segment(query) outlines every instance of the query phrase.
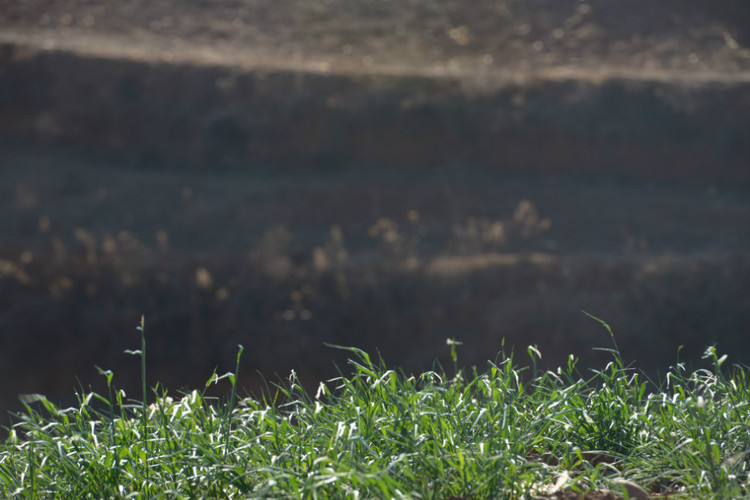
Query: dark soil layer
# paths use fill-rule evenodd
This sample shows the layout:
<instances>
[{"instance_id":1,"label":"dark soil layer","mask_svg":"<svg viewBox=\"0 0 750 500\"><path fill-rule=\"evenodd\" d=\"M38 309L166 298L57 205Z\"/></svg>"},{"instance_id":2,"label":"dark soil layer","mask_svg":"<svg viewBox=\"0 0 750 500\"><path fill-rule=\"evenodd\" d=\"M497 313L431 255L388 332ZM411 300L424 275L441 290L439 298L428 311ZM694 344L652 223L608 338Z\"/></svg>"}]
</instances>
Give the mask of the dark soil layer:
<instances>
[{"instance_id":1,"label":"dark soil layer","mask_svg":"<svg viewBox=\"0 0 750 500\"><path fill-rule=\"evenodd\" d=\"M294 368L309 385L336 373L331 362L345 362L323 342L378 349L389 363L411 371L430 369L436 357L446 363L445 338L461 339L460 361L483 368L505 341L523 364L527 345L539 344L544 368L554 368L573 353L582 357L581 366L603 366L608 356L590 348L610 345L604 330L579 312L582 308L612 323L625 358L654 373L674 362L681 344L681 359L698 361L704 346L715 342L737 362L750 350L750 194L750 7L745 1L662 1L598 2L476 1L469 10L456 0L179 2L0 1L0 407L11 406L17 392L40 392L69 401L75 374L87 385L98 380L93 364L116 371L115 384L135 389L137 362L121 352L137 346L136 323L146 313L151 380L173 387L202 385L215 366L230 370L238 342L246 346L243 384L254 391L262 385L256 369L270 377Z\"/></svg>"},{"instance_id":2,"label":"dark soil layer","mask_svg":"<svg viewBox=\"0 0 750 500\"><path fill-rule=\"evenodd\" d=\"M750 80L701 82L622 78L592 80L574 75L561 78L532 78L475 86L459 77L375 74L339 75L189 64L157 64L147 61L115 59L7 45L0 48L0 86L5 90L0 105L0 133L10 137L115 152L120 160L142 165L213 170L230 166L241 170L308 171L385 166L407 169L463 164L506 173L568 174L655 179L690 179L708 183L750 183Z\"/></svg>"},{"instance_id":3,"label":"dark soil layer","mask_svg":"<svg viewBox=\"0 0 750 500\"><path fill-rule=\"evenodd\" d=\"M13 216L0 220L3 235L0 292L4 308L0 317L3 393L42 392L58 397L69 396L75 373L87 382L98 380L93 364L116 370L118 385L137 388L137 362L121 353L138 345L135 327L142 312L146 315L151 378L172 387L201 385L216 365L231 370L237 343L246 345L244 385L258 389L257 369L271 378L295 369L308 384L336 374L332 361L345 362L323 342L362 347L409 371L429 370L436 356L446 362L445 338L462 340L461 362L482 367L500 351L502 339L517 348L519 363L526 363L525 346L538 343L544 355L542 367L555 368L572 353L582 357L582 366L602 367L610 357L591 348L611 345L605 330L579 312L582 308L611 322L627 360L636 359L640 368L663 371L677 359L677 346L683 344L682 359L697 360L706 345L716 343L736 361L747 361L748 337L738 334L750 329L748 232L742 230L750 216L750 204L744 191L729 188L515 177L457 169L424 171L407 175L393 170L330 174L265 175L136 171L64 154L35 154L6 147L2 152L0 210Z\"/></svg>"}]
</instances>

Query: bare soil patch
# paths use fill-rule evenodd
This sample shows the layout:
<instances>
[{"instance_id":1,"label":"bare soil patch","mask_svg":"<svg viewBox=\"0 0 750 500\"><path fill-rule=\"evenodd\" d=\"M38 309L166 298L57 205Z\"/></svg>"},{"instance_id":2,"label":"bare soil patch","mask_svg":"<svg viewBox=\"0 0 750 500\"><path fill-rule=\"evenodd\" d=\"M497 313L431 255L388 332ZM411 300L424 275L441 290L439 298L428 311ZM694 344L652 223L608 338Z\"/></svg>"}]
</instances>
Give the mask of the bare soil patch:
<instances>
[{"instance_id":1,"label":"bare soil patch","mask_svg":"<svg viewBox=\"0 0 750 500\"><path fill-rule=\"evenodd\" d=\"M208 2L199 0L151 2L135 0L103 4L75 1L28 0L23 2L2 0L0 22L5 40L27 40L53 48L72 48L83 52L139 55L144 58L190 58L194 60L223 60L242 65L262 65L338 72L359 69L404 73L459 74L475 80L495 73L520 78L528 70L564 67L585 76L584 69L601 73L625 72L642 77L687 78L698 80L700 76L731 80L750 70L750 39L747 29L750 18L750 7L742 0L723 0L709 4L696 0L665 0L658 3L642 0L614 4L607 1L479 0L469 6L458 0L368 0L354 3L341 0L247 0Z\"/></svg>"},{"instance_id":2,"label":"bare soil patch","mask_svg":"<svg viewBox=\"0 0 750 500\"><path fill-rule=\"evenodd\" d=\"M461 169L404 174L400 172L268 175L159 172L120 167L67 154L32 153L5 148L2 152L2 212L13 215L0 221L3 235L0 326L3 332L1 375L8 401L17 393L38 392L61 398L69 397L74 374L96 384L95 364L116 370L120 386L137 389L137 363L121 353L138 343L134 328L142 312L147 318L151 378L173 387L201 385L216 365L231 370L237 343L245 344L245 386L260 388L255 369L271 377L294 369L309 383L337 374L331 362L345 363L322 343L360 346L411 372L430 369L436 357L449 365L445 338L462 340L461 361L481 368L498 353L503 337L522 354L528 344L538 344L544 353L543 367L556 368L572 353L583 357L582 366L602 366L608 359L590 348L608 344L606 333L579 312L582 308L611 322L627 359L636 359L641 369L662 370L676 359L676 346L683 343L682 360L698 359L705 345L715 343L735 356L746 351L747 302L750 279L747 232L742 230L750 215L750 205L743 190L677 185L665 186L474 173Z\"/></svg>"},{"instance_id":3,"label":"bare soil patch","mask_svg":"<svg viewBox=\"0 0 750 500\"><path fill-rule=\"evenodd\" d=\"M327 1L149 2L127 1L109 5L37 0L2 4L0 66L5 88L0 131L9 136L107 150L138 164L248 168L321 169L387 165L407 168L473 164L507 172L570 173L748 182L750 110L750 50L746 31L750 16L745 2L725 0L708 8L699 1L651 2L639 0L620 5L602 2L479 1L468 7L457 1Z\"/></svg>"}]
</instances>

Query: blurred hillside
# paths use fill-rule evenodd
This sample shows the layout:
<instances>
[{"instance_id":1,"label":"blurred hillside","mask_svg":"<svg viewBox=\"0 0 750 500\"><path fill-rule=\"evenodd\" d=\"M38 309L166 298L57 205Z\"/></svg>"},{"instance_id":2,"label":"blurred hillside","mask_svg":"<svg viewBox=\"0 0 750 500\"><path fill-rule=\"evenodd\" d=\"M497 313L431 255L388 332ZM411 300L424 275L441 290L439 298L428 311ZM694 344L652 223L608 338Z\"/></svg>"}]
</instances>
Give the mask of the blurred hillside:
<instances>
[{"instance_id":1,"label":"blurred hillside","mask_svg":"<svg viewBox=\"0 0 750 500\"><path fill-rule=\"evenodd\" d=\"M246 345L244 385L253 391L262 386L256 369L271 379L294 368L309 385L336 373L332 363L344 361L323 342L362 347L409 371L429 369L435 357L445 361L447 337L462 340L461 361L482 366L498 352L503 338L520 353L536 342L551 369L575 352L590 367L607 357L591 349L609 341L599 325L579 313L583 309L610 322L626 357L651 372L673 363L682 344L681 359L698 362L705 346L714 343L735 362L749 362L750 295L750 5L742 1L536 1L426 1L262 0L77 2L0 0L0 211L0 406L13 407L17 393L38 392L69 399L77 375L84 384L101 384L93 365L114 369L116 385L135 388L136 363L121 352L136 345L135 325L146 314L151 376L173 388L201 385L215 366L231 370L236 344Z\"/></svg>"}]
</instances>

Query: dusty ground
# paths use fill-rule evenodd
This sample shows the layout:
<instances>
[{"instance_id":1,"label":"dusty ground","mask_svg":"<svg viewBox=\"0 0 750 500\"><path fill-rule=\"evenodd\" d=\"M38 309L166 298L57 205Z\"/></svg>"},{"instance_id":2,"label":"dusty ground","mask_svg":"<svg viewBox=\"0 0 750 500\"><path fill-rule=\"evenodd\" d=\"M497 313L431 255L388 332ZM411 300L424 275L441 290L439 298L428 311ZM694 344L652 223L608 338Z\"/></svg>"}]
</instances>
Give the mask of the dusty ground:
<instances>
[{"instance_id":1,"label":"dusty ground","mask_svg":"<svg viewBox=\"0 0 750 500\"><path fill-rule=\"evenodd\" d=\"M748 6L742 1L724 1L707 7L701 2L553 2L515 1L475 2L470 9L455 1L365 2L287 0L280 2L128 2L108 3L25 1L2 2L0 68L5 76L0 132L5 135L117 152L122 160L181 168L227 165L237 168L327 169L360 166L433 167L437 165L474 164L506 172L541 173L567 172L657 178L692 177L707 182L749 182L750 51L747 38Z\"/></svg>"},{"instance_id":2,"label":"dusty ground","mask_svg":"<svg viewBox=\"0 0 750 500\"><path fill-rule=\"evenodd\" d=\"M323 341L380 350L388 362L410 371L428 369L436 356L446 363L445 338L462 339L461 359L469 366L495 357L503 337L522 355L529 344L538 343L549 368L575 353L589 366L607 361L590 348L608 344L602 329L579 312L583 308L611 322L626 357L652 372L666 369L683 343L682 359L696 360L710 342L744 362L750 328L750 135L750 5L743 1L494 1L424 1L253 1L111 2L0 0L0 333L0 406L11 406L17 392L41 392L63 399L70 395L75 374L87 385L98 380L93 364L115 369L117 385L134 388L136 363L121 352L136 345L135 324L146 313L152 377L172 387L201 385L216 365L230 370L237 342L246 345L244 385L259 388L258 369L270 378L294 368L310 383L335 374L332 361L343 362Z\"/></svg>"},{"instance_id":3,"label":"dusty ground","mask_svg":"<svg viewBox=\"0 0 750 500\"><path fill-rule=\"evenodd\" d=\"M102 3L77 0L4 0L0 2L2 39L31 41L52 48L65 48L120 57L122 53L148 58L224 61L242 65L301 68L338 72L356 69L430 74L453 73L475 79L495 74L511 78L523 77L526 71L544 68L593 74L622 72L640 78L690 79L694 80L747 78L750 70L750 5L740 0L721 0L710 4L696 0L664 0L656 4L648 0L622 2L566 0L503 0L474 2L469 9L461 0L366 0L352 3L345 0L223 0L217 3L198 0L152 2L135 0Z\"/></svg>"},{"instance_id":4,"label":"dusty ground","mask_svg":"<svg viewBox=\"0 0 750 500\"><path fill-rule=\"evenodd\" d=\"M41 392L62 396L69 394L73 373L88 382L97 380L93 364L117 369L119 384L131 387L138 366L121 353L138 343L134 328L141 313L146 313L153 377L175 387L200 385L216 364L229 370L237 342L246 346L246 383L258 388L254 371L287 373L293 367L307 380L336 375L331 361L344 362L322 342L361 346L410 371L428 369L436 356L445 361L447 337L462 339L461 360L480 366L499 351L502 337L522 353L530 343L540 344L545 366L554 367L574 352L589 366L607 361L590 348L608 344L606 333L579 312L582 308L610 321L627 358L654 372L676 360L676 345L685 344L682 359L698 359L706 344L716 342L740 361L747 337L736 334L749 325L750 237L743 229L750 218L750 205L745 189L675 184L645 186L641 183L514 176L444 169L404 174L392 171L320 174L183 173L135 170L63 153L52 156L6 146L0 155L0 211L12 215L0 221L3 236L0 287L4 393Z\"/></svg>"}]
</instances>

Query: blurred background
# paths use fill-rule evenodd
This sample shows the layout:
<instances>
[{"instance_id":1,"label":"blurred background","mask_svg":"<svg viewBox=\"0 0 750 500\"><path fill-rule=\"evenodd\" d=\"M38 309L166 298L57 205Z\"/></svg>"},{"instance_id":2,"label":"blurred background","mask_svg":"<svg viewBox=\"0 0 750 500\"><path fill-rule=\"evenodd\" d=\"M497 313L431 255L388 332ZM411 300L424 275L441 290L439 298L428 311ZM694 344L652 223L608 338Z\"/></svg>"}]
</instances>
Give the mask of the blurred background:
<instances>
[{"instance_id":1,"label":"blurred background","mask_svg":"<svg viewBox=\"0 0 750 500\"><path fill-rule=\"evenodd\" d=\"M232 370L238 343L245 346L240 382L251 394L295 371L309 388L347 368L345 354L324 343L360 347L408 373L432 369L436 361L452 368L446 338L459 340L459 365L484 369L503 347L525 365L527 345L540 347L542 368L554 369L576 354L582 368L603 366L610 356L592 348L612 346L608 333L582 309L610 323L625 360L655 376L680 360L696 365L709 344L738 364L750 361L750 6L745 0L633 0L626 2L563 0L181 0L104 2L0 0L0 411L19 410L18 394L41 393L62 404L72 404L76 388L102 390L104 382L94 365L115 371L114 385L137 395L139 362L122 351L139 347L138 323L145 314L150 386L158 381L173 391L202 386L214 370Z\"/></svg>"}]
</instances>

